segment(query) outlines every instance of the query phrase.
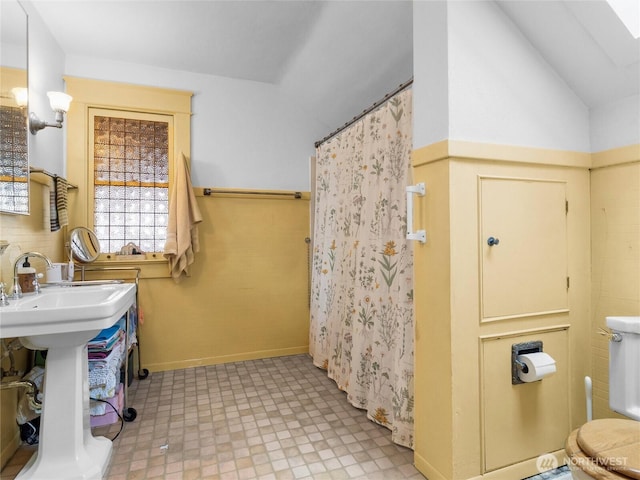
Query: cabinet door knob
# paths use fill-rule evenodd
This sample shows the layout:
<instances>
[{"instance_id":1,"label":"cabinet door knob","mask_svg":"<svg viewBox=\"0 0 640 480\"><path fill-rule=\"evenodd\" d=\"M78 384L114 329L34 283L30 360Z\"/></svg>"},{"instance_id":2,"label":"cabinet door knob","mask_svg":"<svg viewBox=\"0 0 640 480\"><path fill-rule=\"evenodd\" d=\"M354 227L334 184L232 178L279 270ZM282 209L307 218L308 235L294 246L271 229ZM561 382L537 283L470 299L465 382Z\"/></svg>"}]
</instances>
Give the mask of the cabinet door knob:
<instances>
[{"instance_id":1,"label":"cabinet door knob","mask_svg":"<svg viewBox=\"0 0 640 480\"><path fill-rule=\"evenodd\" d=\"M499 244L499 239L492 236L487 239L487 243L490 247Z\"/></svg>"}]
</instances>

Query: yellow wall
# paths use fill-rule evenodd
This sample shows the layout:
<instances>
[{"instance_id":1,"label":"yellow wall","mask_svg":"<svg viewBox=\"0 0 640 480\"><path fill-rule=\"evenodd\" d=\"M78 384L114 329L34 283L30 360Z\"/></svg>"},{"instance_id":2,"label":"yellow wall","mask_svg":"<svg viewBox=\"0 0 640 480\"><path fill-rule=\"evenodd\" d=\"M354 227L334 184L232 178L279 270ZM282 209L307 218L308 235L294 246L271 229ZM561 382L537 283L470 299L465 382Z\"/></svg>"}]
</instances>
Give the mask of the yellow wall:
<instances>
[{"instance_id":1,"label":"yellow wall","mask_svg":"<svg viewBox=\"0 0 640 480\"><path fill-rule=\"evenodd\" d=\"M609 409L608 388L608 340L597 332L599 328L606 328L605 316L640 315L640 145L629 148L598 153L593 162L597 166L591 173L591 233L592 239L591 260L592 264L591 287L591 312L592 366L594 418L620 416Z\"/></svg>"},{"instance_id":2,"label":"yellow wall","mask_svg":"<svg viewBox=\"0 0 640 480\"><path fill-rule=\"evenodd\" d=\"M15 100L15 98L11 90L16 87L27 87L27 74L26 70L2 66L0 69L0 105L7 106L16 107L18 106Z\"/></svg>"},{"instance_id":3,"label":"yellow wall","mask_svg":"<svg viewBox=\"0 0 640 480\"><path fill-rule=\"evenodd\" d=\"M425 463L427 455L431 470L439 472L444 478L453 478L453 459L451 447L453 441L452 356L452 337L450 319L451 312L450 225L450 202L448 188L432 188L432 185L449 185L449 165L445 160L424 165L421 173L414 171L414 182L429 180L425 195L420 201L414 202L414 225L416 229L428 228L428 241L423 245L414 247L414 303L416 323L415 340L415 368L419 374L414 376L415 388L415 425L414 439L416 464Z\"/></svg>"},{"instance_id":4,"label":"yellow wall","mask_svg":"<svg viewBox=\"0 0 640 480\"><path fill-rule=\"evenodd\" d=\"M202 188L195 188L203 220L199 229L200 249L191 268L191 276L176 284L171 278L143 275L139 285L139 300L145 318L139 332L141 366L152 372L308 352L308 271L306 238L308 234L308 194L301 199L255 196L222 195L202 196ZM86 279L105 278L105 273L87 272ZM127 273L113 272L110 277L130 278Z\"/></svg>"},{"instance_id":5,"label":"yellow wall","mask_svg":"<svg viewBox=\"0 0 640 480\"><path fill-rule=\"evenodd\" d=\"M8 241L10 245L0 259L0 276L9 291L13 282L12 275L13 261L21 252L38 251L46 255L54 261L62 261L64 231L59 231L51 234L49 227L44 225L42 209L43 203L43 185L31 180L30 201L31 212L30 216L0 214L0 239ZM4 465L10 458L19 444L19 433L15 421L18 390L11 389L0 392L0 467ZM26 349L16 353L16 368L23 371L29 367ZM44 267L40 260L34 260L32 266L36 268L39 273L44 273ZM9 368L8 360L1 363L5 369ZM73 199L73 191L68 195Z\"/></svg>"},{"instance_id":6,"label":"yellow wall","mask_svg":"<svg viewBox=\"0 0 640 480\"><path fill-rule=\"evenodd\" d=\"M308 196L301 200L229 196L198 197L198 204L203 215L203 221L199 228L201 249L192 268L192 276L177 284L168 278L144 279L140 287L140 300L145 316L145 324L141 327L140 342L143 367L155 371L308 352L308 275L306 238L309 231Z\"/></svg>"},{"instance_id":7,"label":"yellow wall","mask_svg":"<svg viewBox=\"0 0 640 480\"><path fill-rule=\"evenodd\" d=\"M535 458L538 454L563 448L561 438L582 422L585 415L584 401L579 392L584 375L589 374L590 313L589 172L582 154L567 154L563 162L563 153L511 147L444 142L414 152L414 182L426 181L427 195L419 201L413 224L427 230L427 244L415 247L416 349L416 465L429 479L522 478L537 473ZM482 321L479 240L479 176L489 176L564 181L571 210L567 220L568 268L571 284L566 312L536 314L493 321ZM510 381L490 374L496 369L494 358L503 358L505 366L511 362L507 351L495 356L496 347L506 338L507 345L545 336L545 343L558 350L559 368L553 382L566 386L570 395L552 395L539 389L542 385L511 386ZM515 415L512 424L549 421L554 411L561 410L565 433L547 439L543 428L531 428L530 433L531 444L545 448L533 457L517 438L521 431L506 431L486 420L502 409ZM531 395L544 395L544 401L534 402L539 409L523 411L521 391L531 390ZM496 438L508 437L498 448ZM542 380L546 388L552 380Z\"/></svg>"}]
</instances>

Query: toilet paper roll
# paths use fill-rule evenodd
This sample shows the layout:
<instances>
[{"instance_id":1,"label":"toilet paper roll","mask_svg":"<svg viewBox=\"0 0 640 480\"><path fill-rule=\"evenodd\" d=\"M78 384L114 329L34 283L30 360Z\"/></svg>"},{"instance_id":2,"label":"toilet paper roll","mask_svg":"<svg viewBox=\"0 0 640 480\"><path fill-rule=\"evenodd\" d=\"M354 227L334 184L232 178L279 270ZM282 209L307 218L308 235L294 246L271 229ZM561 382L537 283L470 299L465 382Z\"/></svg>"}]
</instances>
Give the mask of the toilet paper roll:
<instances>
[{"instance_id":1,"label":"toilet paper roll","mask_svg":"<svg viewBox=\"0 0 640 480\"><path fill-rule=\"evenodd\" d=\"M543 378L556 372L556 366L555 361L551 356L544 352L537 352L535 353L524 354L517 356L518 360L525 366L518 370L518 375L521 380L526 383L533 382L543 379Z\"/></svg>"}]
</instances>

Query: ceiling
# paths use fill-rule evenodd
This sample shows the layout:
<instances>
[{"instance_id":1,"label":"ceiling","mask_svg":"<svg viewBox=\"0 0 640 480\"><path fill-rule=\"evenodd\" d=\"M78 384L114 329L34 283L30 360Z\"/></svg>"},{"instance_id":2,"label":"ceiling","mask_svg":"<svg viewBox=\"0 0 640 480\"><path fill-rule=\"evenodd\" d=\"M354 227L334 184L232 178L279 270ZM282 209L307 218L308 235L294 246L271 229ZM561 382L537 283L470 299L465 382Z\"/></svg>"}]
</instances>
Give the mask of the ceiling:
<instances>
[{"instance_id":1,"label":"ceiling","mask_svg":"<svg viewBox=\"0 0 640 480\"><path fill-rule=\"evenodd\" d=\"M274 84L279 86L306 110L331 129L335 129L413 75L412 2L405 0L368 1L272 0L131 0L125 1L103 0L30 0L66 54L94 57ZM592 108L639 92L640 42L632 37L603 0L557 0L523 1L497 0L499 7L587 106ZM348 97L336 99L335 92L348 91Z\"/></svg>"},{"instance_id":2,"label":"ceiling","mask_svg":"<svg viewBox=\"0 0 640 480\"><path fill-rule=\"evenodd\" d=\"M588 107L596 107L639 93L640 87L640 39L634 39L622 22L604 0L523 1L498 0L498 5L559 75L574 91Z\"/></svg>"}]
</instances>

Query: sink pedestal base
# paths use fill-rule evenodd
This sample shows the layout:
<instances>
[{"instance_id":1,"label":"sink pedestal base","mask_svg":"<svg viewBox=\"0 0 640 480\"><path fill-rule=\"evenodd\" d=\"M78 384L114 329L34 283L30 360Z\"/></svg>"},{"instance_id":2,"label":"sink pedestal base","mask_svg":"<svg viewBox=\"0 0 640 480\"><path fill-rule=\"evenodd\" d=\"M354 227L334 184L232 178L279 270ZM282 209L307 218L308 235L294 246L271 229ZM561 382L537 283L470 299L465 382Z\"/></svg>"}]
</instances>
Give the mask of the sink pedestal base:
<instances>
[{"instance_id":1,"label":"sink pedestal base","mask_svg":"<svg viewBox=\"0 0 640 480\"><path fill-rule=\"evenodd\" d=\"M86 342L95 336L101 330L62 334L54 343L51 337L56 335L25 337L20 340L27 348L38 349L48 346L44 384L45 399L43 405L38 450L15 479L28 480L91 480L103 478L109 465L112 449L112 442L104 437L95 437L91 434L87 352Z\"/></svg>"}]
</instances>

